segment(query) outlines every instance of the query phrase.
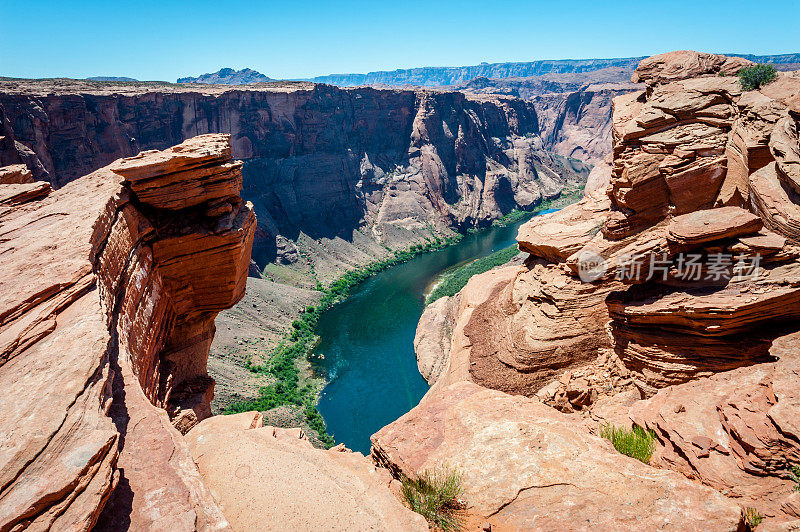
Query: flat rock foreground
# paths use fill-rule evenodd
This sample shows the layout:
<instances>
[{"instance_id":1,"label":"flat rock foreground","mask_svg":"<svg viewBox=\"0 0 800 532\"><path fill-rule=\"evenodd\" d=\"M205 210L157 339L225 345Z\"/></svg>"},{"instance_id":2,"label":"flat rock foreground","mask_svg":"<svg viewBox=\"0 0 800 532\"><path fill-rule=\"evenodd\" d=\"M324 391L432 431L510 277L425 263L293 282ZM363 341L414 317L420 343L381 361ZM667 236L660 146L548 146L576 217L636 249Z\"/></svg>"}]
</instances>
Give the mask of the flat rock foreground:
<instances>
[{"instance_id":1,"label":"flat rock foreground","mask_svg":"<svg viewBox=\"0 0 800 532\"><path fill-rule=\"evenodd\" d=\"M374 435L370 458L341 447L315 449L300 429L265 427L260 412L211 417L214 383L206 368L216 315L243 297L256 225L251 205L241 200L241 163L233 160L230 136L207 133L163 151L148 151L115 162L54 191L22 165L0 168L0 507L0 530L428 530L428 522L401 502L399 481L445 465L461 473L463 526L468 530L746 530L755 511L763 520L758 530L800 529L800 490L792 472L800 458L800 73L783 73L759 90L743 92L735 75L749 61L693 52L676 52L643 60L633 76L646 89L614 99L612 162L595 167L582 202L524 225L517 240L528 259L472 278L460 294L431 303L422 317L415 342L420 369L433 387L418 406ZM655 450L648 464L622 454L597 433L602 423L644 427L655 435ZM688 277L686 256L699 257Z\"/></svg>"}]
</instances>

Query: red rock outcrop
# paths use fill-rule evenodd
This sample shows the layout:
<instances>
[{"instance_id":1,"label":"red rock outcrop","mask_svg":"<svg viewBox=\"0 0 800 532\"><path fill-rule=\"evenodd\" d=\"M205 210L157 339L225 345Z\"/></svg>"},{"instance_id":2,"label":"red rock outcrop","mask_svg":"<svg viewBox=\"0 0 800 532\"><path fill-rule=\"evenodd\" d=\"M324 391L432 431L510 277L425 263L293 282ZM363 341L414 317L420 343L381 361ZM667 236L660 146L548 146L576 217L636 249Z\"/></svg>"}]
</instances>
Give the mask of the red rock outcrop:
<instances>
[{"instance_id":1,"label":"red rock outcrop","mask_svg":"<svg viewBox=\"0 0 800 532\"><path fill-rule=\"evenodd\" d=\"M797 383L800 379L800 333L794 333L774 340L770 353L779 361L739 369L664 389L648 400L637 403L631 409L630 415L634 422L657 433L659 444L653 460L654 464L675 470L714 488L737 500L742 506L755 508L772 522L800 519L800 509L796 505L796 481L791 478L791 468L800 462L800 427L798 413L800 402Z\"/></svg>"},{"instance_id":2,"label":"red rock outcrop","mask_svg":"<svg viewBox=\"0 0 800 532\"><path fill-rule=\"evenodd\" d=\"M798 466L796 334L800 310L800 195L797 188L800 75L786 72L758 91L743 92L733 73L747 61L681 51L643 61L633 80L646 82L647 90L615 98L613 122L614 147L607 197L597 194L596 184L583 201L556 213L534 218L519 230L519 248L531 254L523 266L508 266L472 278L457 297L459 311L446 315L438 306L426 310L424 334L435 339L452 330L447 349L433 350L430 342L417 344L446 360L443 372L417 410L375 435L375 456L409 473L431 465L429 458L460 460L445 444L461 432L455 418L476 425L480 406L471 404L458 414L443 390L464 381L505 392L537 397L562 410L582 412L587 418L630 424L625 411L632 405L631 420L656 431L659 447L652 465L674 470L718 490L743 508L754 507L766 517L765 526L790 526L798 516L798 498L791 494L790 467ZM402 427L432 442L418 450L398 436ZM526 506L507 506L514 519L528 515ZM629 374L645 401L629 396ZM451 423L441 435L433 425L434 419ZM509 501L485 488L489 500ZM619 401L602 395L626 391ZM609 379L609 367L616 367L620 374ZM502 446L484 445L501 454ZM590 413L599 396L598 413ZM558 473L548 479L559 483Z\"/></svg>"},{"instance_id":3,"label":"red rock outcrop","mask_svg":"<svg viewBox=\"0 0 800 532\"><path fill-rule=\"evenodd\" d=\"M463 499L467 508L470 529L513 530L610 530L633 526L649 529L680 530L697 528L733 531L743 526L741 508L723 496L672 471L655 469L616 452L609 442L589 434L584 426L538 401L487 389L472 383L461 382L432 391L411 411L373 435L373 458L394 471L413 478L426 470L444 467L460 472L464 489Z\"/></svg>"},{"instance_id":4,"label":"red rock outcrop","mask_svg":"<svg viewBox=\"0 0 800 532\"><path fill-rule=\"evenodd\" d=\"M32 174L25 164L16 164L3 167L0 167L0 184L20 184L33 183L34 181Z\"/></svg>"},{"instance_id":5,"label":"red rock outcrop","mask_svg":"<svg viewBox=\"0 0 800 532\"><path fill-rule=\"evenodd\" d=\"M223 135L200 136L164 152L147 152L89 174L40 199L27 201L3 212L0 233L0 381L6 391L0 398L0 529L88 529L97 524L100 528L163 529L225 528L228 524L199 474L178 428L186 430L209 414L208 405L214 384L204 370L216 314L243 296L255 223L252 209L240 200L238 166L232 165L229 139Z\"/></svg>"},{"instance_id":6,"label":"red rock outcrop","mask_svg":"<svg viewBox=\"0 0 800 532\"><path fill-rule=\"evenodd\" d=\"M285 429L263 426L262 416L254 411L230 416L216 416L201 423L187 435L187 442L204 480L214 494L234 530L344 530L427 531L428 527L423 517L404 507L390 488L392 477L385 469L378 468L363 456L340 447L329 450L315 449L300 429Z\"/></svg>"},{"instance_id":7,"label":"red rock outcrop","mask_svg":"<svg viewBox=\"0 0 800 532\"><path fill-rule=\"evenodd\" d=\"M740 69L753 63L747 59L685 50L670 52L649 57L640 61L632 77L632 81L636 83L646 83L651 86L653 85L703 76L711 76L720 74L735 75Z\"/></svg>"}]
</instances>

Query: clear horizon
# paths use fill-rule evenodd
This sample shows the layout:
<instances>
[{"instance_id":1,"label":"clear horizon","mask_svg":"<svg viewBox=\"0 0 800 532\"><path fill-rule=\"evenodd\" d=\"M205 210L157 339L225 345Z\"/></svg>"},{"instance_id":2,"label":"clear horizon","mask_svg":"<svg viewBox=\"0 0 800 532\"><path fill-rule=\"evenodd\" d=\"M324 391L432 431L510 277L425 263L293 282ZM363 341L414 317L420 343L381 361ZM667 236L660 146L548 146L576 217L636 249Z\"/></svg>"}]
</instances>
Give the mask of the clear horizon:
<instances>
[{"instance_id":1,"label":"clear horizon","mask_svg":"<svg viewBox=\"0 0 800 532\"><path fill-rule=\"evenodd\" d=\"M27 78L58 77L125 76L143 80L175 81L178 77L195 76L224 68L251 68L275 79L297 79L333 74L362 73L430 66L467 66L481 63L524 62L549 59L581 59L646 56L679 49L692 49L705 52L774 55L800 52L800 39L795 28L800 20L800 0L781 0L763 3L763 24L753 23L751 1L603 2L575 1L567 9L549 2L500 1L489 4L475 0L459 2L414 1L399 5L358 0L334 3L310 0L299 6L283 2L264 2L254 6L240 0L229 0L221 12L219 3L200 0L191 3L142 1L135 7L88 0L80 3L47 1L4 2L4 19L11 21L0 35L0 76ZM35 20L34 31L24 21Z\"/></svg>"}]
</instances>

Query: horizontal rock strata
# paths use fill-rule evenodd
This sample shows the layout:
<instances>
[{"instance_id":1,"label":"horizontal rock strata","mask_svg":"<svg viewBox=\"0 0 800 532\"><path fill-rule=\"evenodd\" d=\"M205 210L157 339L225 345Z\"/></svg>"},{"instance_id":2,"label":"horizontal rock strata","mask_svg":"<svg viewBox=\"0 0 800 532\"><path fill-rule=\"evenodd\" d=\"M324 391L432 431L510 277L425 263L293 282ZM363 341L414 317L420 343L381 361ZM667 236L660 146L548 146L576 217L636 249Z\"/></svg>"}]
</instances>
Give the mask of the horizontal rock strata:
<instances>
[{"instance_id":1,"label":"horizontal rock strata","mask_svg":"<svg viewBox=\"0 0 800 532\"><path fill-rule=\"evenodd\" d=\"M243 197L252 202L259 219L253 258L262 269L270 262L313 268L325 285L347 270L385 257L385 245L397 250L458 229L485 225L516 208L527 209L567 188L580 188L590 168L583 162L556 157L544 149L534 105L513 96L474 94L440 90L351 88L289 82L240 87L207 86L163 86L137 82L112 88L78 80L49 85L49 81L0 82L0 86L0 165L25 162L36 178L49 181L55 189L121 157L131 157L143 150L164 149L201 133L230 133L232 155L246 161L241 174L233 162L197 174L191 184L209 198L224 198L243 178ZM156 178L160 169L153 165L145 176L131 160L126 171L133 190L143 184L139 194L160 196L159 208L187 208L192 194L170 195L171 190L191 185L168 177Z\"/></svg>"},{"instance_id":2,"label":"horizontal rock strata","mask_svg":"<svg viewBox=\"0 0 800 532\"><path fill-rule=\"evenodd\" d=\"M659 444L653 464L673 469L727 494L745 507L754 507L763 515L784 521L800 519L790 469L800 461L800 427L797 414L800 404L797 383L800 376L800 334L795 333L776 339L770 351L779 361L735 370L662 390L648 400L635 404L631 409L630 416L637 425L656 431Z\"/></svg>"},{"instance_id":3,"label":"horizontal rock strata","mask_svg":"<svg viewBox=\"0 0 800 532\"><path fill-rule=\"evenodd\" d=\"M451 330L449 349L440 349L431 342L418 342L418 361L434 356L448 359L444 370L418 409L374 435L374 456L405 474L416 474L438 462L452 462L474 473L478 486L472 503L483 517L506 515L511 528L556 519L559 500L538 512L544 488L515 486L508 495L478 479L506 473L474 469L462 447L506 458L512 435L492 441L481 438L521 423L520 404L508 408L508 417L487 429L488 406L466 398L470 394L493 393L475 386L538 398L561 410L584 416L588 425L608 421L627 427L634 423L655 431L658 443L652 466L673 470L728 497L727 503L758 510L765 519L763 526L787 531L798 524L798 501L789 470L799 465L796 422L800 415L792 383L798 382L796 329L800 315L800 196L798 190L800 74L788 71L757 91L743 92L734 74L749 61L692 52L676 52L644 60L633 77L647 88L614 99L613 156L607 189L593 180L584 200L556 213L533 218L519 230L519 248L532 254L523 265L501 268L472 278L459 295L456 314L447 303L426 309L424 333L440 341ZM573 458L563 458L564 469L547 474L548 489L577 490L570 478ZM581 508L580 518L595 515L586 505L592 496L570 498ZM539 422L559 414L544 407L534 418ZM528 470L514 465L510 486ZM736 524L703 525L708 529L732 530ZM423 428L430 430L425 441L414 440ZM543 453L560 447L553 442Z\"/></svg>"},{"instance_id":4,"label":"horizontal rock strata","mask_svg":"<svg viewBox=\"0 0 800 532\"><path fill-rule=\"evenodd\" d=\"M0 260L4 274L0 282L0 377L6 392L0 399L0 529L177 529L221 529L229 526L201 478L180 433L210 414L208 407L214 384L204 371L216 313L234 303L243 295L255 222L251 208L239 199L240 178L228 173L229 183L223 196L194 185L202 176L231 164L231 151L227 136L201 136L164 152L149 152L97 171L39 199L29 200L1 213ZM183 197L179 205L159 203L154 188L166 187L171 201ZM148 171L153 188L136 179L133 169Z\"/></svg>"}]
</instances>

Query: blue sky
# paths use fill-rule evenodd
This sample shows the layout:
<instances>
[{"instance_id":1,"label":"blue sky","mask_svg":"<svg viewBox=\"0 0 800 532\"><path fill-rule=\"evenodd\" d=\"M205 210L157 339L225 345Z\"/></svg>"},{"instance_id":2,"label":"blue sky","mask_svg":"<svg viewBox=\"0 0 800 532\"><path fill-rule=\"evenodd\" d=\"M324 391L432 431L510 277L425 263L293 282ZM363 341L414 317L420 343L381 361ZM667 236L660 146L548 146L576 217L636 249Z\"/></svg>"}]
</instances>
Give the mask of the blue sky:
<instances>
[{"instance_id":1,"label":"blue sky","mask_svg":"<svg viewBox=\"0 0 800 532\"><path fill-rule=\"evenodd\" d=\"M455 66L491 62L650 55L676 49L765 54L800 52L800 0L724 1L542 1L359 1L327 2L314 0L245 2L239 0L149 1L70 1L0 0L0 75L18 77L80 77L107 75L174 81L177 77L215 71L223 66L250 67L274 78L294 78L335 73L362 72L419 66Z\"/></svg>"}]
</instances>

